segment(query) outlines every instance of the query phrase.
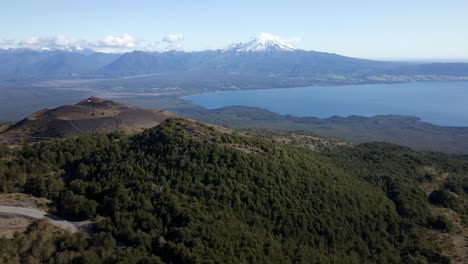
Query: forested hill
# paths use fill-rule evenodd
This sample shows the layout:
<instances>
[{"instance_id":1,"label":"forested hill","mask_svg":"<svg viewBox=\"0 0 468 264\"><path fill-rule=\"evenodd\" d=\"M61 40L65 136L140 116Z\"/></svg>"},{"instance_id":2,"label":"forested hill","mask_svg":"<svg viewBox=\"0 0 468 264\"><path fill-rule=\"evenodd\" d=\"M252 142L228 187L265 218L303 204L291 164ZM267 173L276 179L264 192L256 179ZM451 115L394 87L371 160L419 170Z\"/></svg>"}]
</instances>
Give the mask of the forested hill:
<instances>
[{"instance_id":1,"label":"forested hill","mask_svg":"<svg viewBox=\"0 0 468 264\"><path fill-rule=\"evenodd\" d=\"M3 147L0 152L0 183L3 192L24 192L54 200L53 212L68 219L95 219L97 232L92 238L82 234L49 236L47 242L33 239L43 230L34 225L27 233L12 240L0 239L0 257L7 262L13 259L22 261L33 255L38 261L55 263L335 263L450 263L443 248L427 238L427 234L454 232L450 220L434 212L428 200L442 208L447 207L462 217L466 215L466 202L468 161L458 156L424 153L388 144L376 143L357 146L338 146L316 150L281 144L251 135L246 135L181 119L168 119L158 126L135 135L103 134L43 142L13 150ZM447 175L440 183L441 172Z\"/></svg>"}]
</instances>

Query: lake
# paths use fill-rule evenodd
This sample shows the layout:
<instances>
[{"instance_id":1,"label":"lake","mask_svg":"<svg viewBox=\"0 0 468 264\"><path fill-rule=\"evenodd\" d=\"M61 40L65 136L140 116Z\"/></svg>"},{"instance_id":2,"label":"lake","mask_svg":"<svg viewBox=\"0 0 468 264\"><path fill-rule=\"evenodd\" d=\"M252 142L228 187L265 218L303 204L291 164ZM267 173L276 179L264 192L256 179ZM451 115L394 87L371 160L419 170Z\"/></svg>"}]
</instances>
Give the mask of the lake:
<instances>
[{"instance_id":1,"label":"lake","mask_svg":"<svg viewBox=\"0 0 468 264\"><path fill-rule=\"evenodd\" d=\"M468 126L468 82L411 82L413 83L359 85L324 87L319 86L309 87L276 89L235 91L208 93L188 96L184 98L209 109L220 108L226 106L251 106L263 108L281 114L288 114L298 116L308 116L324 118L334 116L348 116L352 115L369 116L391 114L407 115L420 117L424 121L439 125L450 126Z\"/></svg>"}]
</instances>

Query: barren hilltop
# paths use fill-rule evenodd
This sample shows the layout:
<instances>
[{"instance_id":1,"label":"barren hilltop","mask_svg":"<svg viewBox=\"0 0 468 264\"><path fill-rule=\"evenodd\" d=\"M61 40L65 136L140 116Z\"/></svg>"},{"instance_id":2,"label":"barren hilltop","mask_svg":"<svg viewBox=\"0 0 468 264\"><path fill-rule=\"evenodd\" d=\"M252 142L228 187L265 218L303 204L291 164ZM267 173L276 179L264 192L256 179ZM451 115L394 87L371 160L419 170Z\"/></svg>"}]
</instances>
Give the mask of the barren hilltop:
<instances>
[{"instance_id":1,"label":"barren hilltop","mask_svg":"<svg viewBox=\"0 0 468 264\"><path fill-rule=\"evenodd\" d=\"M90 97L73 105L66 105L51 109L43 109L31 115L10 127L0 134L7 138L12 139L28 137L33 138L49 138L60 137L77 134L118 131L129 132L136 132L146 128L155 126L173 115L171 113L156 109L145 109L95 97Z\"/></svg>"}]
</instances>

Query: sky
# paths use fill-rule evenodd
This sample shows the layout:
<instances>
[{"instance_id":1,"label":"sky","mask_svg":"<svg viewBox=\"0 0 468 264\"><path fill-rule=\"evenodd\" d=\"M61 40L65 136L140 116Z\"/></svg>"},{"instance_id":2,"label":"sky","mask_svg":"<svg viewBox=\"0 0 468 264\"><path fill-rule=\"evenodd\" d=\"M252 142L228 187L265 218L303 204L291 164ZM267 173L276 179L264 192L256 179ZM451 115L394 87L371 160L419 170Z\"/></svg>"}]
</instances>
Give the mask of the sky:
<instances>
[{"instance_id":1,"label":"sky","mask_svg":"<svg viewBox=\"0 0 468 264\"><path fill-rule=\"evenodd\" d=\"M248 41L262 33L269 33L298 48L335 53L355 57L381 59L468 59L468 0L462 0L352 0L331 0L325 1L303 0L273 1L255 0L218 1L212 0L173 1L139 0L125 1L89 0L71 1L61 0L17 0L2 2L0 10L0 47L51 47L76 46L105 51L132 50L158 50L177 49L191 51L222 48L232 43Z\"/></svg>"}]
</instances>

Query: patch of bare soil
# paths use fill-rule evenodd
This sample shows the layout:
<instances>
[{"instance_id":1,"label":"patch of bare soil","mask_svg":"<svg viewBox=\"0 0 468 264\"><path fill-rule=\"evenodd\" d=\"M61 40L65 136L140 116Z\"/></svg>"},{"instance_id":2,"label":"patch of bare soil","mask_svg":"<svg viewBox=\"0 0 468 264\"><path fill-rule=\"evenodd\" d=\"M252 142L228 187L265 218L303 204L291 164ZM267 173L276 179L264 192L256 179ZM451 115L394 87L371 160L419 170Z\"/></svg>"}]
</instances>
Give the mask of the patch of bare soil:
<instances>
[{"instance_id":1,"label":"patch of bare soil","mask_svg":"<svg viewBox=\"0 0 468 264\"><path fill-rule=\"evenodd\" d=\"M444 173L438 172L435 168L431 167L425 167L421 170L425 173L432 175L433 177L432 181L424 183L419 187L428 195L433 191L439 188L446 181L448 177L448 173Z\"/></svg>"},{"instance_id":2,"label":"patch of bare soil","mask_svg":"<svg viewBox=\"0 0 468 264\"><path fill-rule=\"evenodd\" d=\"M27 194L19 193L2 193L4 194L0 194L0 205L7 206L15 206L26 207L46 211L48 210L48 206L51 202L52 201L45 199L47 198L38 198Z\"/></svg>"},{"instance_id":3,"label":"patch of bare soil","mask_svg":"<svg viewBox=\"0 0 468 264\"><path fill-rule=\"evenodd\" d=\"M146 128L150 128L158 125L163 121L174 116L165 111L151 109L145 109L98 98L92 97L73 105L66 105L51 109L45 109L37 112L17 123L13 125L8 129L1 133L3 140L12 142L22 140L44 140L90 133L104 133L118 131L133 133L141 131Z\"/></svg>"},{"instance_id":4,"label":"patch of bare soil","mask_svg":"<svg viewBox=\"0 0 468 264\"><path fill-rule=\"evenodd\" d=\"M459 233L444 233L440 231L423 228L420 232L430 241L445 255L449 256L454 264L459 264L468 263L468 245L467 247L468 239L468 235L466 231Z\"/></svg>"},{"instance_id":5,"label":"patch of bare soil","mask_svg":"<svg viewBox=\"0 0 468 264\"><path fill-rule=\"evenodd\" d=\"M32 222L32 220L22 217L10 215L1 215L0 213L0 237L10 238L14 238L13 237L15 233L20 233L20 234L24 233Z\"/></svg>"},{"instance_id":6,"label":"patch of bare soil","mask_svg":"<svg viewBox=\"0 0 468 264\"><path fill-rule=\"evenodd\" d=\"M468 263L468 230L463 223L462 218L459 213L451 209L431 205L430 210L434 216L442 216L446 217L453 227L453 229L450 233L446 233L439 231L426 228L421 228L421 233L439 249L444 254L450 257L455 264ZM437 172L434 168L426 167L422 169L426 173L433 175L433 179L431 182L425 183L420 186L423 191L428 195L433 191L439 188L444 184L448 177L448 173Z\"/></svg>"},{"instance_id":7,"label":"patch of bare soil","mask_svg":"<svg viewBox=\"0 0 468 264\"><path fill-rule=\"evenodd\" d=\"M316 136L306 135L295 133L289 133L284 135L274 135L272 138L274 141L285 144L297 145L301 146L306 147L312 150L316 150L324 148L328 148L340 146L351 146L352 144L347 142L334 139L321 138Z\"/></svg>"},{"instance_id":8,"label":"patch of bare soil","mask_svg":"<svg viewBox=\"0 0 468 264\"><path fill-rule=\"evenodd\" d=\"M38 198L27 194L19 193L2 193L0 196L0 205L7 206L15 206L24 207L46 211L48 210L48 205L52 202L44 198ZM19 216L8 214L0 214L0 237L12 238L15 233L23 234L34 220L27 217Z\"/></svg>"},{"instance_id":9,"label":"patch of bare soil","mask_svg":"<svg viewBox=\"0 0 468 264\"><path fill-rule=\"evenodd\" d=\"M180 127L188 133L193 136L202 141L215 142L216 140L216 133L228 134L232 134L234 132L230 129L225 127L213 125L202 125L196 122L190 123L181 121ZM257 154L263 152L261 149L246 145L241 144L237 144L223 143L217 142L225 146L230 147L249 154Z\"/></svg>"},{"instance_id":10,"label":"patch of bare soil","mask_svg":"<svg viewBox=\"0 0 468 264\"><path fill-rule=\"evenodd\" d=\"M232 148L234 148L240 151L250 154L254 154L263 153L264 151L258 148L253 147L239 144L223 144L224 146L228 146Z\"/></svg>"},{"instance_id":11,"label":"patch of bare soil","mask_svg":"<svg viewBox=\"0 0 468 264\"><path fill-rule=\"evenodd\" d=\"M11 125L12 124L0 124L0 133L8 129Z\"/></svg>"},{"instance_id":12,"label":"patch of bare soil","mask_svg":"<svg viewBox=\"0 0 468 264\"><path fill-rule=\"evenodd\" d=\"M436 233L435 239L437 239L439 243L438 244L446 246L443 252L451 257L453 263L468 263L468 229L464 226L460 215L456 212L448 208L444 208L433 206L431 206L431 210L434 215L441 215L446 217L452 224L454 228L453 232L449 233Z\"/></svg>"}]
</instances>

